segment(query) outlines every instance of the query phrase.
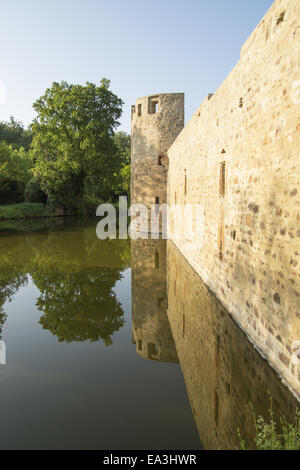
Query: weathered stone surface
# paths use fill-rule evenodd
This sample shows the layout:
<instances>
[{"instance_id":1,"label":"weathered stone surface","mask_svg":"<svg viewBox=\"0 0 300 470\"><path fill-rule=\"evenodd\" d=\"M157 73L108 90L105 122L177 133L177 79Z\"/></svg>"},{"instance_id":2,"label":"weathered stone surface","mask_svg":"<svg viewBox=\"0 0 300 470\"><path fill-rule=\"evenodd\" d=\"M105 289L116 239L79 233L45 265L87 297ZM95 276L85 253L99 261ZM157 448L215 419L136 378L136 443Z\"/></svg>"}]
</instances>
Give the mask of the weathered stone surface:
<instances>
[{"instance_id":1,"label":"weathered stone surface","mask_svg":"<svg viewBox=\"0 0 300 470\"><path fill-rule=\"evenodd\" d=\"M281 382L278 376L250 343L240 328L180 252L172 241L167 241L168 310L168 316L175 343L179 361L184 377L193 415L203 444L205 449L215 449L218 445L223 449L236 449L241 444L236 430L240 429L248 449L254 445L253 409L267 419L270 405L270 394L273 398L273 409L277 423L281 417L286 416L289 422L294 423L296 409L300 404ZM281 354L281 360L287 365L288 359L286 354ZM257 321L258 335L262 329ZM298 373L295 378L298 382Z\"/></svg>"},{"instance_id":2,"label":"weathered stone surface","mask_svg":"<svg viewBox=\"0 0 300 470\"><path fill-rule=\"evenodd\" d=\"M132 289L132 337L138 354L145 359L163 362L176 363L178 359L174 342L167 316L167 285L166 262L166 242L162 240L131 240L131 247Z\"/></svg>"},{"instance_id":3,"label":"weathered stone surface","mask_svg":"<svg viewBox=\"0 0 300 470\"><path fill-rule=\"evenodd\" d=\"M202 248L195 251L184 237L173 240L179 249L208 286L213 291L296 394L300 397L299 370L292 370L290 353L293 343L300 338L299 306L300 298L299 228L300 214L300 189L299 185L300 151L300 0L277 0L242 48L240 61L215 94L206 99L183 130L183 94L177 94L150 96L137 101L132 121L132 202L143 202L149 207L159 197L159 203L180 204L202 204L204 208L204 232ZM168 175L165 167L157 165L158 157L168 155ZM220 170L225 165L225 180L221 189ZM152 114L154 100L159 100L158 114ZM142 115L138 116L139 103L142 105ZM171 214L170 227L176 222ZM283 353L287 359L282 362Z\"/></svg>"},{"instance_id":4,"label":"weathered stone surface","mask_svg":"<svg viewBox=\"0 0 300 470\"><path fill-rule=\"evenodd\" d=\"M149 208L155 203L164 204L167 202L167 172L168 166L167 151L184 127L184 93L172 93L170 94L163 94L153 95L141 98L136 101L136 105L132 107L132 113L131 136L132 141L131 164L131 204L143 203ZM156 108L157 112L154 113L153 103L157 103Z\"/></svg>"},{"instance_id":5,"label":"weathered stone surface","mask_svg":"<svg viewBox=\"0 0 300 470\"><path fill-rule=\"evenodd\" d=\"M177 204L199 203L204 205L204 237L202 249L195 252L184 238L173 241L209 287L213 290L257 346L268 358L272 365L300 397L298 371L293 372L287 346L291 349L293 342L300 339L299 305L300 279L299 261L300 253L298 236L300 215L299 181L300 155L300 2L296 0L277 0L273 5L243 47L240 61L210 100L205 100L168 151L169 162L168 181L168 202L174 205L176 193ZM226 162L226 193L224 197L219 197L220 162ZM223 254L220 258L218 242L218 227L222 218L224 226ZM255 325L255 305L260 316L259 330ZM184 181L187 177L187 195L184 194ZM283 20L278 22L283 13ZM280 336L281 342L275 339Z\"/></svg>"}]
</instances>

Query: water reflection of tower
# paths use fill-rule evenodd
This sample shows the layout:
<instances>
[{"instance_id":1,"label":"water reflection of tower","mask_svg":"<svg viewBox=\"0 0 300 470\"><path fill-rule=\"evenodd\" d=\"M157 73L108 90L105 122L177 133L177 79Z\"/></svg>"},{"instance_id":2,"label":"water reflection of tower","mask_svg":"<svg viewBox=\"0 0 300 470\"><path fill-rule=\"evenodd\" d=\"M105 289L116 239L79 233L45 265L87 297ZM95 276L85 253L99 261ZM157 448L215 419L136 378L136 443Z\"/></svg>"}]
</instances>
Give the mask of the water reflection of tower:
<instances>
[{"instance_id":1,"label":"water reflection of tower","mask_svg":"<svg viewBox=\"0 0 300 470\"><path fill-rule=\"evenodd\" d=\"M174 363L178 361L176 350L167 315L167 292L166 269L166 241L162 240L131 240L131 247L132 273L132 328L133 342L136 346L137 353L144 358L157 361Z\"/></svg>"}]
</instances>

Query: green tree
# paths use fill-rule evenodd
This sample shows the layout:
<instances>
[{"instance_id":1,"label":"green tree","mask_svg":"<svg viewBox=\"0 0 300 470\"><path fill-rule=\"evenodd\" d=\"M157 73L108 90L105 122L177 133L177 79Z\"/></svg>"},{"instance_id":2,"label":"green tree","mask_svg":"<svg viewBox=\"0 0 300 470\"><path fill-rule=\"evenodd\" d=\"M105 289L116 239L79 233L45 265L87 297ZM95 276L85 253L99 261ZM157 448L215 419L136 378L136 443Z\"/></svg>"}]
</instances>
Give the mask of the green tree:
<instances>
[{"instance_id":1,"label":"green tree","mask_svg":"<svg viewBox=\"0 0 300 470\"><path fill-rule=\"evenodd\" d=\"M118 120L121 115L123 101L110 91L110 81L103 78L99 86L87 82L85 86L69 84L65 82L55 83L32 105L38 114L32 125L34 138L32 145L35 164L34 175L40 180L41 188L46 194L51 205L61 206L67 209L80 209L86 196L92 195L96 198L105 198L110 193L115 177L119 173L122 166L118 154L118 150L113 138L116 129L119 124Z\"/></svg>"},{"instance_id":2,"label":"green tree","mask_svg":"<svg viewBox=\"0 0 300 470\"><path fill-rule=\"evenodd\" d=\"M115 192L118 194L126 195L125 194L129 195L130 191L130 187L131 165L130 166L131 158L131 136L121 130L114 135L114 141L118 149L119 158L121 163L121 169L119 173L116 177Z\"/></svg>"},{"instance_id":3,"label":"green tree","mask_svg":"<svg viewBox=\"0 0 300 470\"><path fill-rule=\"evenodd\" d=\"M19 121L17 121L11 116L9 122L0 122L0 142L4 141L9 145L10 145L15 149L19 149L22 147L27 151L29 150L32 140L32 133L31 129L25 129L23 123Z\"/></svg>"},{"instance_id":4,"label":"green tree","mask_svg":"<svg viewBox=\"0 0 300 470\"><path fill-rule=\"evenodd\" d=\"M25 187L30 178L30 169L32 166L32 161L28 152L25 151L23 147L15 149L3 141L0 144L0 204L8 204L18 202L22 202L24 199L24 193Z\"/></svg>"},{"instance_id":5,"label":"green tree","mask_svg":"<svg viewBox=\"0 0 300 470\"><path fill-rule=\"evenodd\" d=\"M120 157L121 163L125 166L130 164L131 156L131 139L130 135L125 132L121 131L115 133L114 137L113 137L115 145L117 146Z\"/></svg>"}]
</instances>

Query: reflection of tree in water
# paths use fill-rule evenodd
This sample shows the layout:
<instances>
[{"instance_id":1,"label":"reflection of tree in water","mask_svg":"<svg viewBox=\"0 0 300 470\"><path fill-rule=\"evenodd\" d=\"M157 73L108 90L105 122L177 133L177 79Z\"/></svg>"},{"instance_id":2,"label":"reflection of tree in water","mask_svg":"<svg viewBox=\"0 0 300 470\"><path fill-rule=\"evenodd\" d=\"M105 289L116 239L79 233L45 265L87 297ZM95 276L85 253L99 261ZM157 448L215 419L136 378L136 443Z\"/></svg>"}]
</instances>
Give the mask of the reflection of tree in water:
<instances>
[{"instance_id":1,"label":"reflection of tree in water","mask_svg":"<svg viewBox=\"0 0 300 470\"><path fill-rule=\"evenodd\" d=\"M40 324L58 338L59 342L84 341L88 340L92 342L102 339L106 346L112 344L111 336L123 326L124 322L121 305L112 289L118 280L122 278L120 271L115 268L101 267L74 272L70 269L63 272L56 272L34 271L32 277L41 294L37 301L37 306L43 313L40 319Z\"/></svg>"},{"instance_id":2,"label":"reflection of tree in water","mask_svg":"<svg viewBox=\"0 0 300 470\"><path fill-rule=\"evenodd\" d=\"M14 269L10 266L3 266L0 271L0 338L1 340L2 329L5 322L7 318L7 316L3 308L3 306L6 301L10 301L15 292L23 285L27 282L27 275L23 274L24 273L19 273L17 268Z\"/></svg>"},{"instance_id":3,"label":"reflection of tree in water","mask_svg":"<svg viewBox=\"0 0 300 470\"><path fill-rule=\"evenodd\" d=\"M3 306L1 306L0 309L0 338L1 340L2 329L7 317L7 314L6 316L4 309L3 311Z\"/></svg>"},{"instance_id":4,"label":"reflection of tree in water","mask_svg":"<svg viewBox=\"0 0 300 470\"><path fill-rule=\"evenodd\" d=\"M95 228L97 220L92 221L88 227L79 219L70 222L70 227L64 218L62 227L53 231L38 231L34 233L24 233L14 232L0 235L0 336L2 327L6 319L6 314L1 307L27 279L27 275L21 273L29 273L41 292L36 304L42 313L40 322L44 329L51 331L61 341L95 341L102 339L106 345L111 344L111 338L114 332L119 330L124 323L122 309L113 290L116 282L122 278L122 272L130 265L130 245L127 240L112 240L100 241L96 236Z\"/></svg>"}]
</instances>

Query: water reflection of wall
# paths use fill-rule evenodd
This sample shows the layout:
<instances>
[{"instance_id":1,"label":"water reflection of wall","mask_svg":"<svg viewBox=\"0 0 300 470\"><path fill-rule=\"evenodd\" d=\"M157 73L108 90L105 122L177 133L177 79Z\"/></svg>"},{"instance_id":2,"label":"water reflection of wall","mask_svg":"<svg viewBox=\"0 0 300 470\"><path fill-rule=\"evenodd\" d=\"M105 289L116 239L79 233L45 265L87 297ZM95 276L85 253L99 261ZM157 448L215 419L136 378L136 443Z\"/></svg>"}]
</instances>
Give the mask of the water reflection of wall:
<instances>
[{"instance_id":1,"label":"water reflection of wall","mask_svg":"<svg viewBox=\"0 0 300 470\"><path fill-rule=\"evenodd\" d=\"M184 377L193 413L204 448L209 449L216 447L216 437L221 449L233 449L240 443L236 433L239 428L249 446L253 439L253 412L249 403L251 402L257 414L266 415L270 405L268 389L272 395L275 415L280 416L286 415L293 422L297 403L293 396L282 383L274 371L258 353L226 311L177 249L172 242L168 240L167 251L168 295L168 315L181 367Z\"/></svg>"},{"instance_id":2,"label":"water reflection of wall","mask_svg":"<svg viewBox=\"0 0 300 470\"><path fill-rule=\"evenodd\" d=\"M143 358L165 362L178 362L176 351L167 316L167 295L166 272L166 242L162 240L131 240L131 247L132 279L132 329L133 341L136 345L137 353Z\"/></svg>"}]
</instances>

